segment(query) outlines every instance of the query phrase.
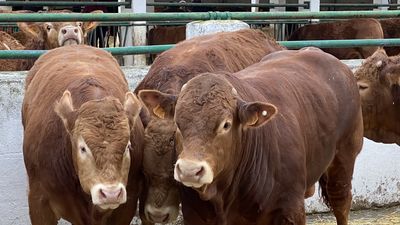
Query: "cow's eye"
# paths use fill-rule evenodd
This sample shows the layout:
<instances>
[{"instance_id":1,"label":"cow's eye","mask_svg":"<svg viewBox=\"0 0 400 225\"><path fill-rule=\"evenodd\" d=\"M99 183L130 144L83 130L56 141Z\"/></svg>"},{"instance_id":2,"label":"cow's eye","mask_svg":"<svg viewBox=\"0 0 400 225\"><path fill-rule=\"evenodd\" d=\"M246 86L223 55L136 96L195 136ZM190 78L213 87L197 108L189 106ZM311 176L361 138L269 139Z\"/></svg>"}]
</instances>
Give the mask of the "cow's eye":
<instances>
[{"instance_id":1,"label":"cow's eye","mask_svg":"<svg viewBox=\"0 0 400 225\"><path fill-rule=\"evenodd\" d=\"M174 139L175 141L174 137L171 137L169 140L169 144L172 145L174 145Z\"/></svg>"},{"instance_id":2,"label":"cow's eye","mask_svg":"<svg viewBox=\"0 0 400 225\"><path fill-rule=\"evenodd\" d=\"M78 26L81 27L82 27L82 22L78 22Z\"/></svg>"},{"instance_id":3,"label":"cow's eye","mask_svg":"<svg viewBox=\"0 0 400 225\"><path fill-rule=\"evenodd\" d=\"M51 25L47 25L46 28L48 32L52 29L52 26Z\"/></svg>"},{"instance_id":4,"label":"cow's eye","mask_svg":"<svg viewBox=\"0 0 400 225\"><path fill-rule=\"evenodd\" d=\"M80 150L82 153L86 153L86 148L82 146L81 148L80 146Z\"/></svg>"},{"instance_id":5,"label":"cow's eye","mask_svg":"<svg viewBox=\"0 0 400 225\"><path fill-rule=\"evenodd\" d=\"M224 123L223 128L225 130L226 130L230 129L232 125L230 121L229 123L228 121Z\"/></svg>"}]
</instances>

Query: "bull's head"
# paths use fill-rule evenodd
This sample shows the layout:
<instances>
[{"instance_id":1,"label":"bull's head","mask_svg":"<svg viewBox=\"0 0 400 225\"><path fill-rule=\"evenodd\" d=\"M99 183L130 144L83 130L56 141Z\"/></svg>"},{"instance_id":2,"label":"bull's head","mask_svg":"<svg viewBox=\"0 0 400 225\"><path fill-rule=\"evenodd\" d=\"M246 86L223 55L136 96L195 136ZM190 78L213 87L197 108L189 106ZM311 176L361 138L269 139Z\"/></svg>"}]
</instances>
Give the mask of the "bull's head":
<instances>
[{"instance_id":1,"label":"bull's head","mask_svg":"<svg viewBox=\"0 0 400 225\"><path fill-rule=\"evenodd\" d=\"M128 92L123 106L118 99L112 97L108 97L98 100L89 101L81 105L79 109L75 109L72 100L71 93L67 90L56 104L55 111L62 121L71 139L73 163L83 191L91 195L92 203L102 209L114 209L126 202L127 196L126 188L131 160L131 155L130 151L131 145L131 129L140 112L141 106L140 102L132 93Z\"/></svg>"}]
</instances>

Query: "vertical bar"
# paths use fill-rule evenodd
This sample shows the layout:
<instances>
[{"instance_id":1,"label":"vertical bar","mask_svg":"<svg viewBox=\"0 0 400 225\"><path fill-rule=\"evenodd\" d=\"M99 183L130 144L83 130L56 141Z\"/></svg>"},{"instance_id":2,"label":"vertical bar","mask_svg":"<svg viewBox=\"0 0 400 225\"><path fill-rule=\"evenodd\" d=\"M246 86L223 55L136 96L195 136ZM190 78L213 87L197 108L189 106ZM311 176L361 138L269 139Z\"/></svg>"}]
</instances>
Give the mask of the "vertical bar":
<instances>
[{"instance_id":1,"label":"vertical bar","mask_svg":"<svg viewBox=\"0 0 400 225\"><path fill-rule=\"evenodd\" d=\"M313 12L319 12L320 10L320 0L311 0L310 3L310 11ZM314 23L319 22L319 20L317 19L312 19L314 20L310 20Z\"/></svg>"},{"instance_id":2,"label":"vertical bar","mask_svg":"<svg viewBox=\"0 0 400 225\"><path fill-rule=\"evenodd\" d=\"M128 26L121 26L121 32L127 34L120 38L119 42L124 46L122 47L128 46L132 46L133 37L132 36L132 27ZM123 58L123 62L124 66L132 66L133 64L133 56L131 55L124 55ZM132 12L131 9L128 9L124 7L126 6L122 6L117 8L119 13L123 12L125 13ZM117 1L120 2L124 2L125 0L119 0ZM132 0L127 0L125 1L130 1ZM132 1L132 5L133 4L133 0ZM117 38L118 36L114 37Z\"/></svg>"},{"instance_id":3,"label":"vertical bar","mask_svg":"<svg viewBox=\"0 0 400 225\"><path fill-rule=\"evenodd\" d=\"M258 12L259 10L259 8L257 7L251 7L251 12ZM259 0L251 0L251 4L258 4L259 2Z\"/></svg>"},{"instance_id":4,"label":"vertical bar","mask_svg":"<svg viewBox=\"0 0 400 225\"><path fill-rule=\"evenodd\" d=\"M133 44L136 46L146 45L146 30L147 32L146 26L134 26L133 29ZM133 12L134 13L146 13L146 0L132 0ZM134 65L146 65L146 55L142 54L144 55L134 55ZM137 24L143 24L146 22L144 21L138 21L133 23Z\"/></svg>"}]
</instances>

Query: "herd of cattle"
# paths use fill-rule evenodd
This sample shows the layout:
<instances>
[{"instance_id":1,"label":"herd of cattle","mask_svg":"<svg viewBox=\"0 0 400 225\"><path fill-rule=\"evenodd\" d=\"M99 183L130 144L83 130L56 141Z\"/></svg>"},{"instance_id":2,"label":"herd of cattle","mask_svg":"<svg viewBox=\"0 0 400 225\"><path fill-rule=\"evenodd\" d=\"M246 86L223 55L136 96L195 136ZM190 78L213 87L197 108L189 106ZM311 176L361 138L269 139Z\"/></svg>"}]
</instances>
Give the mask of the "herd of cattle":
<instances>
[{"instance_id":1,"label":"herd of cattle","mask_svg":"<svg viewBox=\"0 0 400 225\"><path fill-rule=\"evenodd\" d=\"M83 45L87 32L97 26L95 22L81 23L60 23L18 24L26 39L25 45L6 33L0 33L0 49L26 49L28 45L38 49L53 49L34 62L26 61L23 68L30 70L26 78L25 93L22 109L22 121L24 129L23 150L29 185L29 214L33 225L55 225L61 217L75 225L129 225L135 215L138 203L139 213L144 225L174 221L181 209L185 225L204 225L305 224L304 199L314 195L315 185L318 181L323 199L332 210L339 225L346 225L352 200L351 183L355 161L362 148L363 136L378 142L400 144L400 56L388 56L384 49L371 47L324 51L312 47L296 50L287 50L260 31L248 29L202 36L183 41L156 58L148 73L133 92L128 89L127 80L113 56L100 49ZM305 26L293 35L293 39L321 37L314 26L326 31L327 40L339 35L349 38L383 38L382 24L373 19L341 21L336 30L325 24ZM353 72L337 58L367 58L359 69ZM1 63L0 68L18 69L22 63L9 60Z\"/></svg>"}]
</instances>

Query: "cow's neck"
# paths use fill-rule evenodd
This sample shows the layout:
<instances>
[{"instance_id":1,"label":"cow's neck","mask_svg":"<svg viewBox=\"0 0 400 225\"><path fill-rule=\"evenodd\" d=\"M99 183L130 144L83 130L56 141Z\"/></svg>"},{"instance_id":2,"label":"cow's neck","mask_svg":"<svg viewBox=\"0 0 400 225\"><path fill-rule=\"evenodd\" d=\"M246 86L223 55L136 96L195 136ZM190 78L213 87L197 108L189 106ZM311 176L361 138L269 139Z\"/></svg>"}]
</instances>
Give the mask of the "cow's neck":
<instances>
[{"instance_id":1,"label":"cow's neck","mask_svg":"<svg viewBox=\"0 0 400 225\"><path fill-rule=\"evenodd\" d=\"M398 118L400 114L400 105L391 106L387 107L380 111L376 110L374 112L373 119L365 120L370 122L365 125L365 137L377 142L390 143L395 143L400 145L400 121L392 118Z\"/></svg>"}]
</instances>

